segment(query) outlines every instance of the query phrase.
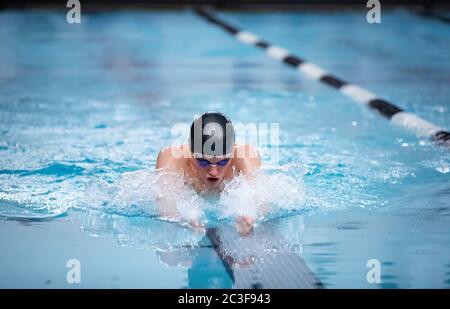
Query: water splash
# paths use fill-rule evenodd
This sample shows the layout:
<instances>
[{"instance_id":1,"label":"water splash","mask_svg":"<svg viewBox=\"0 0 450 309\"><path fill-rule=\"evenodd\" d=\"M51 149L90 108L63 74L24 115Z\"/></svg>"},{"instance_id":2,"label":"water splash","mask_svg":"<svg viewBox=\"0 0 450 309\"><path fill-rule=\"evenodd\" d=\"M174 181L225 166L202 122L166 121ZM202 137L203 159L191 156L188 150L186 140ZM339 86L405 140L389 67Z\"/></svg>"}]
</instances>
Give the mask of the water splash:
<instances>
[{"instance_id":1,"label":"water splash","mask_svg":"<svg viewBox=\"0 0 450 309\"><path fill-rule=\"evenodd\" d=\"M189 229L179 224L167 222L153 217L138 216L132 217L115 214L107 214L102 211L94 210L89 210L81 213L82 223L82 229L91 236L98 237L113 236L121 246L130 246L142 249L159 250L171 250L179 248L191 247L195 247L204 236L200 233L196 233Z\"/></svg>"},{"instance_id":2,"label":"water splash","mask_svg":"<svg viewBox=\"0 0 450 309\"><path fill-rule=\"evenodd\" d=\"M279 216L285 213L304 209L306 198L306 191L302 177L303 173L303 169L296 165L291 165L269 174L262 172L257 173L251 177L239 176L226 183L224 190L220 195L219 204L221 207L221 217L229 217L246 216L263 219Z\"/></svg>"},{"instance_id":3,"label":"water splash","mask_svg":"<svg viewBox=\"0 0 450 309\"><path fill-rule=\"evenodd\" d=\"M93 181L86 186L83 208L99 210L105 213L126 216L143 216L160 217L177 221L189 221L197 218L206 222L236 217L245 215L255 218L263 218L272 217L284 211L292 211L303 209L306 197L305 188L302 178L303 170L295 166L286 170L280 169L272 173L259 172L252 177L238 176L224 184L224 190L218 196L203 196L194 191L190 186L186 185L182 175L169 172L148 170L126 173L115 182ZM168 213L164 207L174 208L175 216L164 216ZM297 177L290 176L287 172L294 173Z\"/></svg>"},{"instance_id":4,"label":"water splash","mask_svg":"<svg viewBox=\"0 0 450 309\"><path fill-rule=\"evenodd\" d=\"M214 226L223 221L231 223L226 225L233 229L232 223L236 217L244 215L252 216L262 221L284 216L295 211L307 209L305 202L307 196L303 179L304 170L296 164L279 168L267 169L256 174L252 177L238 176L226 183L223 192L214 196L199 194L186 184L182 175L173 172L145 169L140 171L124 173L120 177L108 179L102 178L90 180L84 184L84 190L80 190L83 194L76 202L76 209L80 211L84 230L92 236L113 236L120 245L161 250L170 250L196 246L204 235L187 228L183 223L198 217L206 226ZM177 216L165 216L164 206L174 206ZM178 222L183 224L164 222L169 220Z\"/></svg>"}]
</instances>

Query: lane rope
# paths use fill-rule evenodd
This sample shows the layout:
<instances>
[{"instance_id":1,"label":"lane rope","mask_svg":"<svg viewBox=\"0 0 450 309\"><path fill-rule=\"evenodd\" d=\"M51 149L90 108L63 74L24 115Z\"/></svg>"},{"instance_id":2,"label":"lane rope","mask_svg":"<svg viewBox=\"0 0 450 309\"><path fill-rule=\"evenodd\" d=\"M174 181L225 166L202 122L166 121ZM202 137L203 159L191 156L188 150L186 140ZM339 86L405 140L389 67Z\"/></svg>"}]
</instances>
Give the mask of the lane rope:
<instances>
[{"instance_id":1,"label":"lane rope","mask_svg":"<svg viewBox=\"0 0 450 309\"><path fill-rule=\"evenodd\" d=\"M345 81L333 75L314 63L310 62L295 55L283 47L271 44L252 33L247 31L241 30L229 24L206 11L201 9L197 9L196 13L211 23L220 27L227 32L232 35L240 42L249 45L253 45L266 51L267 55L272 58L282 62L296 69L301 73L312 79L317 80L327 85L336 89L356 102L377 111L380 114L392 122L413 132L422 137L430 137L433 141L450 146L450 132L441 127L429 122L422 118L406 111L398 107L392 103L379 97L375 94L357 85Z\"/></svg>"},{"instance_id":2,"label":"lane rope","mask_svg":"<svg viewBox=\"0 0 450 309\"><path fill-rule=\"evenodd\" d=\"M413 13L423 18L431 19L437 21L438 21L449 24L450 22L450 17L443 15L436 11L431 9L424 9L426 10L418 11L413 11Z\"/></svg>"}]
</instances>

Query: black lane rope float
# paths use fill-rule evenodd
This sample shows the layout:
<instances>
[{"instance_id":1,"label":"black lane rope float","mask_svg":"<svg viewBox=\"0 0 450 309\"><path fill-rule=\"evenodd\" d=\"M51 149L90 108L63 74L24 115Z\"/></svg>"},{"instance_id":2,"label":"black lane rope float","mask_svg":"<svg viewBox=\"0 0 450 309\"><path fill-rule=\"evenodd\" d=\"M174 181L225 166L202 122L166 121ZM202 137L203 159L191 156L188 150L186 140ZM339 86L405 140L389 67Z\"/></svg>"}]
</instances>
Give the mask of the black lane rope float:
<instances>
[{"instance_id":1,"label":"black lane rope float","mask_svg":"<svg viewBox=\"0 0 450 309\"><path fill-rule=\"evenodd\" d=\"M421 17L431 19L449 24L450 22L450 17L442 14L435 10L431 9L423 9L425 10L418 11L414 11L412 12Z\"/></svg>"},{"instance_id":2,"label":"black lane rope float","mask_svg":"<svg viewBox=\"0 0 450 309\"><path fill-rule=\"evenodd\" d=\"M289 65L308 77L319 81L338 90L345 95L349 97L354 101L377 111L383 116L392 122L409 130L414 132L419 136L425 136L429 137L434 141L440 144L450 145L450 132L411 113L407 112L393 104L379 97L373 93L357 85L344 81L329 73L319 66L295 55L285 48L271 44L252 33L241 30L216 17L210 13L202 9L196 9L196 13L211 23L218 26L235 37L239 41L245 44L252 45L265 50L268 56Z\"/></svg>"}]
</instances>

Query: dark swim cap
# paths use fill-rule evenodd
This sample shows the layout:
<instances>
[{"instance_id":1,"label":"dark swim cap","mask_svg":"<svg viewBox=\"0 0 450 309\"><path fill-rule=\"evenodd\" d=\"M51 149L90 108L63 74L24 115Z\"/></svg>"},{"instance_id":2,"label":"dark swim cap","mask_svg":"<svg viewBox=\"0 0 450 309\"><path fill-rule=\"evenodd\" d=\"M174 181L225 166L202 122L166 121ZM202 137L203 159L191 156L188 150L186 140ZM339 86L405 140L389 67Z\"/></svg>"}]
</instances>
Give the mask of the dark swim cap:
<instances>
[{"instance_id":1,"label":"dark swim cap","mask_svg":"<svg viewBox=\"0 0 450 309\"><path fill-rule=\"evenodd\" d=\"M232 154L235 140L235 134L233 126L230 119L223 114L218 112L206 112L193 121L190 131L190 136L189 141L191 153L201 156L205 155L212 156L223 156Z\"/></svg>"}]
</instances>

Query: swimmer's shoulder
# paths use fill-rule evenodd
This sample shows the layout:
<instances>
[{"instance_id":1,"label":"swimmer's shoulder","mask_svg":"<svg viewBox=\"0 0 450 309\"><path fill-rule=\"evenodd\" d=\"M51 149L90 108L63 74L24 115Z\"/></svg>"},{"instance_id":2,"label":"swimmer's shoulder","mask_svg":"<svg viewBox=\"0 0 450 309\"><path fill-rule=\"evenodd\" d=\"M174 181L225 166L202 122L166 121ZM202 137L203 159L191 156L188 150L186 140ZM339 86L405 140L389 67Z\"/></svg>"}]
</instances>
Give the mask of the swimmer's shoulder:
<instances>
[{"instance_id":1,"label":"swimmer's shoulder","mask_svg":"<svg viewBox=\"0 0 450 309\"><path fill-rule=\"evenodd\" d=\"M189 149L187 143L182 145L170 146L162 149L158 155L156 166L156 169L165 168L174 169L178 169L182 168L189 154Z\"/></svg>"},{"instance_id":2,"label":"swimmer's shoulder","mask_svg":"<svg viewBox=\"0 0 450 309\"><path fill-rule=\"evenodd\" d=\"M249 144L235 144L234 147L234 157L238 159L255 159L259 160L260 158L258 150L253 145Z\"/></svg>"},{"instance_id":3,"label":"swimmer's shoulder","mask_svg":"<svg viewBox=\"0 0 450 309\"><path fill-rule=\"evenodd\" d=\"M260 167L261 163L260 156L258 150L253 145L247 144L234 144L234 159L236 167L240 170L245 171L252 171Z\"/></svg>"}]
</instances>

